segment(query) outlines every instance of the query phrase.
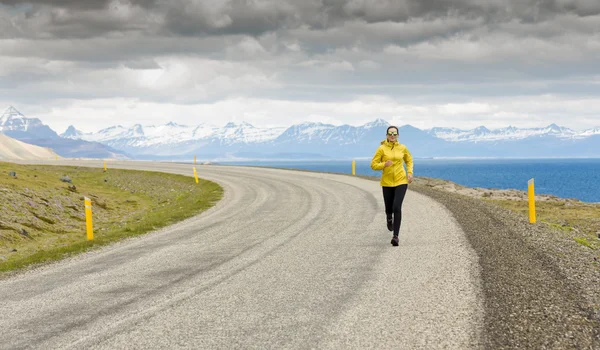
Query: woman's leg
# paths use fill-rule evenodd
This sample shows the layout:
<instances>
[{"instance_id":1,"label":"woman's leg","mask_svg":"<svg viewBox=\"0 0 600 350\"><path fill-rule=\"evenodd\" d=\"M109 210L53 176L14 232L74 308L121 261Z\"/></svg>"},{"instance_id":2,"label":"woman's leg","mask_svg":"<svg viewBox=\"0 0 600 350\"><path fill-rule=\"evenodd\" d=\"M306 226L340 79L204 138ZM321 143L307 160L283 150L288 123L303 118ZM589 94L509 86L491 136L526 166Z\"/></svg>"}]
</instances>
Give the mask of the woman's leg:
<instances>
[{"instance_id":1,"label":"woman's leg","mask_svg":"<svg viewBox=\"0 0 600 350\"><path fill-rule=\"evenodd\" d=\"M393 236L398 236L401 224L402 216L402 207L403 201L407 190L408 184L404 184L394 188L395 192L394 199L392 207L392 210L394 214L393 227Z\"/></svg>"},{"instance_id":2,"label":"woman's leg","mask_svg":"<svg viewBox=\"0 0 600 350\"><path fill-rule=\"evenodd\" d=\"M394 199L395 197L396 187L382 187L384 200L386 217L388 224L388 229L391 225L390 224L392 220L393 208ZM391 228L390 231L392 230Z\"/></svg>"}]
</instances>

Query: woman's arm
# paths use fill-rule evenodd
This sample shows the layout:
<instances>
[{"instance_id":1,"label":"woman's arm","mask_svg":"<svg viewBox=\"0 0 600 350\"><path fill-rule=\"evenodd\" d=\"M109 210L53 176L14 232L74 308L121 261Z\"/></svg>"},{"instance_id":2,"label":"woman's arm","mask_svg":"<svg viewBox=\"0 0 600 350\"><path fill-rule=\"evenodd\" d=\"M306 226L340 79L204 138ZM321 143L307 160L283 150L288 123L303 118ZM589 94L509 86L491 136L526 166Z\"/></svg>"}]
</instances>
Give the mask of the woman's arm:
<instances>
[{"instance_id":1,"label":"woman's arm","mask_svg":"<svg viewBox=\"0 0 600 350\"><path fill-rule=\"evenodd\" d=\"M408 174L413 174L413 159L411 154L407 148L405 148L404 157L403 156L404 161L406 164Z\"/></svg>"},{"instance_id":2,"label":"woman's arm","mask_svg":"<svg viewBox=\"0 0 600 350\"><path fill-rule=\"evenodd\" d=\"M376 152L373 158L372 157L371 168L374 170L383 170L385 166L385 164L382 160L383 150L379 147Z\"/></svg>"}]
</instances>

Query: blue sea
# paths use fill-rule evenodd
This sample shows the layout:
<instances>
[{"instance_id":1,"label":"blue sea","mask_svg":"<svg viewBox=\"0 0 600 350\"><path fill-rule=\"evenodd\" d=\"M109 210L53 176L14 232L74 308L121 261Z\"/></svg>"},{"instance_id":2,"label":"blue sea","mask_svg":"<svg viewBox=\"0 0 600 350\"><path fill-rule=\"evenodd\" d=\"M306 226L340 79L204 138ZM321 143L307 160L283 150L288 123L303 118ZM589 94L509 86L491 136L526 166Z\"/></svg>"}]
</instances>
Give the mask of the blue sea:
<instances>
[{"instance_id":1,"label":"blue sea","mask_svg":"<svg viewBox=\"0 0 600 350\"><path fill-rule=\"evenodd\" d=\"M501 189L516 189L526 191L528 180L534 178L536 194L549 194L564 198L575 198L585 202L600 202L600 159L587 159L414 159L414 175L449 180L464 186ZM351 174L351 160L340 161L336 160L298 161L258 161L218 162L222 164L262 166L284 168L293 168L316 171L344 173ZM373 171L370 167L370 159L356 160L356 173L362 175L380 176L381 172Z\"/></svg>"}]
</instances>

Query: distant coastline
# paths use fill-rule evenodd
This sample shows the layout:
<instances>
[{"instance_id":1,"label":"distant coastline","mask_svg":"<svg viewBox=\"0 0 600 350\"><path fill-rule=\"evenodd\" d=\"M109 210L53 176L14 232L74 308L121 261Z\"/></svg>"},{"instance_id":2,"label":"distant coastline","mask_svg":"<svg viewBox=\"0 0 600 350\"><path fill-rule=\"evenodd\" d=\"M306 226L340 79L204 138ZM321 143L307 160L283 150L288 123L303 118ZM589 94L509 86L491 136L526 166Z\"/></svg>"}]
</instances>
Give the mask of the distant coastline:
<instances>
[{"instance_id":1,"label":"distant coastline","mask_svg":"<svg viewBox=\"0 0 600 350\"><path fill-rule=\"evenodd\" d=\"M508 190L527 191L527 181L534 177L536 194L552 196L563 198L575 198L583 202L592 203L600 202L600 158L454 158L450 159L442 158L415 158L415 176L433 178L455 183L459 186L503 191ZM216 161L212 164L251 166L296 169L321 172L348 174L352 172L352 159L310 160L288 160L222 161ZM370 165L371 158L356 159L356 174L364 176L380 176L382 172L371 170Z\"/></svg>"}]
</instances>

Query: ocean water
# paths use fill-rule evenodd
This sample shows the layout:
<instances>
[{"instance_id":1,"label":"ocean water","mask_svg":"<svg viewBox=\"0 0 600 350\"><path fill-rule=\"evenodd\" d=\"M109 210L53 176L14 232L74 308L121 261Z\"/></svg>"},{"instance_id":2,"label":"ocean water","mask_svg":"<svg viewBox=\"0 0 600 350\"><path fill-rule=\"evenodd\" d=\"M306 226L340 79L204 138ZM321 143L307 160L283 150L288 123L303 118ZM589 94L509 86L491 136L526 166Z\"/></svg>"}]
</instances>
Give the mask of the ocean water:
<instances>
[{"instance_id":1,"label":"ocean water","mask_svg":"<svg viewBox=\"0 0 600 350\"><path fill-rule=\"evenodd\" d=\"M528 180L534 178L536 194L549 194L564 198L574 198L587 202L600 202L600 159L414 159L414 176L422 176L449 180L464 186L501 189L516 189L526 191ZM316 171L344 173L351 174L351 160L337 161L298 161L291 160L287 161L256 161L220 162L220 164L245 165L300 169ZM356 173L362 175L381 176L381 171L373 171L370 167L370 160L356 160Z\"/></svg>"}]
</instances>

